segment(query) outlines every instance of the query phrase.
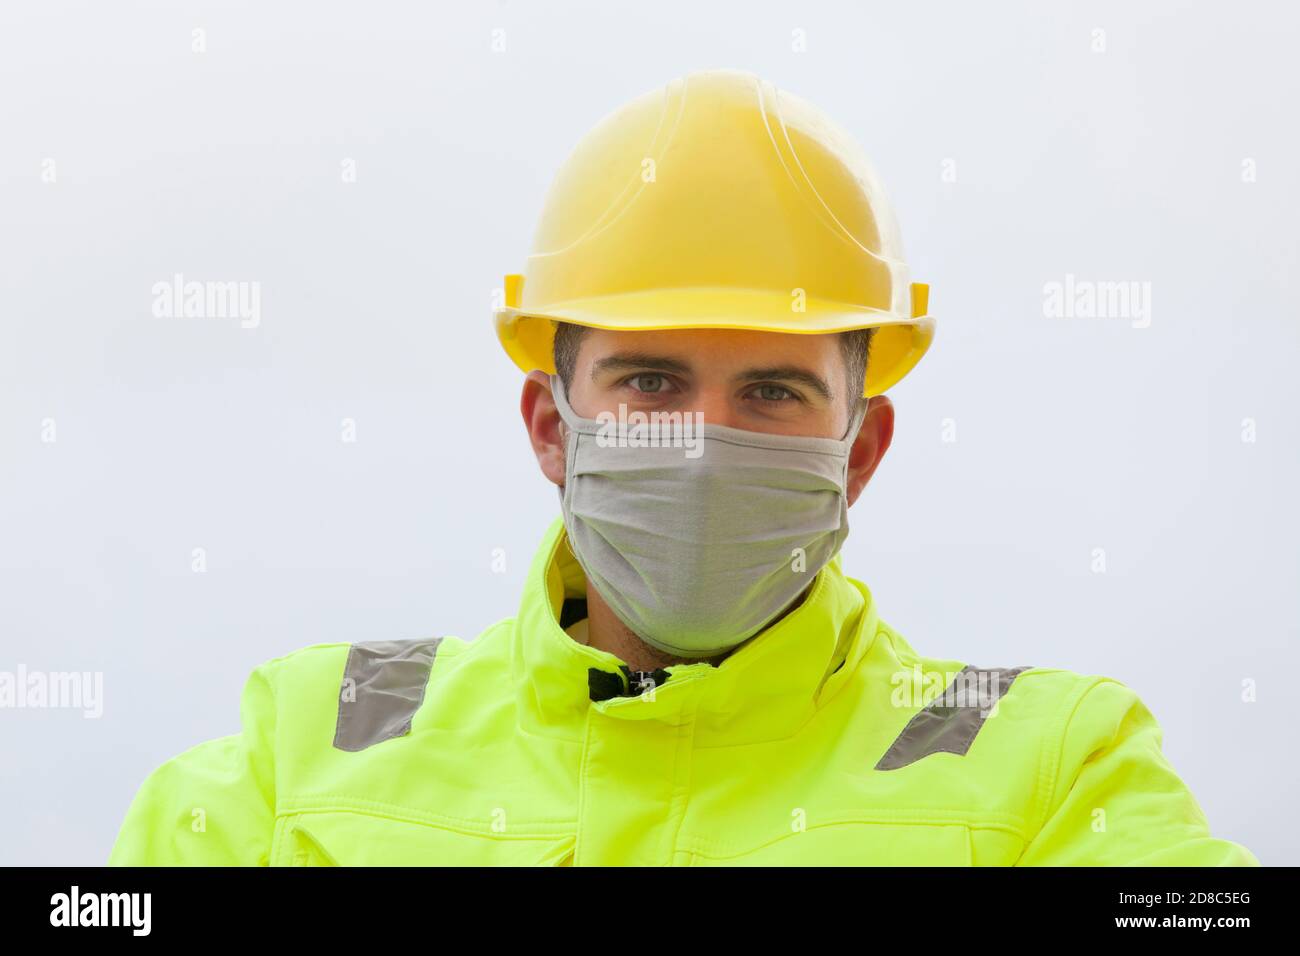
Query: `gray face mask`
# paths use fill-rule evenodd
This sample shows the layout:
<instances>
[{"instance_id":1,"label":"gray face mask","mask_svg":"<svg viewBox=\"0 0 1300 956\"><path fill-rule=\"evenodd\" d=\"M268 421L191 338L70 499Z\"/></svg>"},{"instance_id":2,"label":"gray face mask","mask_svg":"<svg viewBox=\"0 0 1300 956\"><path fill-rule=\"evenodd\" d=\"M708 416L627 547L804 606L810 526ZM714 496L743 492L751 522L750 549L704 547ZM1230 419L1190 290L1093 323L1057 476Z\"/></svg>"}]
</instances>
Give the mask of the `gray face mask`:
<instances>
[{"instance_id":1,"label":"gray face mask","mask_svg":"<svg viewBox=\"0 0 1300 956\"><path fill-rule=\"evenodd\" d=\"M848 534L846 484L849 451L865 412L859 407L843 439L777 435L695 422L695 416L678 414L675 427L660 427L647 447L634 427L620 432L615 416L581 419L569 405L559 376L550 376L558 412L567 426L565 483L559 494L570 546L591 584L625 625L647 643L678 657L709 657L727 651L761 631L793 603L837 552Z\"/></svg>"}]
</instances>

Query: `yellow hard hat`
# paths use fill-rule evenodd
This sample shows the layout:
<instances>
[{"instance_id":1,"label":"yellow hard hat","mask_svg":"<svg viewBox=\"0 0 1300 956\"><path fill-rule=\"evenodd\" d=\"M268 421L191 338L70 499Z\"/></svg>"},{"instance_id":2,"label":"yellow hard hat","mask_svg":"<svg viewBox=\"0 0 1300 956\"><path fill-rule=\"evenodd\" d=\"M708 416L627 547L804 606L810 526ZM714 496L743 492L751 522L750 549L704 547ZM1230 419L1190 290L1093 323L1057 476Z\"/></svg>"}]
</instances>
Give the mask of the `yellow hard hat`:
<instances>
[{"instance_id":1,"label":"yellow hard hat","mask_svg":"<svg viewBox=\"0 0 1300 956\"><path fill-rule=\"evenodd\" d=\"M744 71L718 70L690 74L638 98L609 115L581 140L552 182L524 273L505 276L504 304L494 312L498 338L520 369L553 372L553 320L612 330L721 328L821 334L875 326L864 395L878 395L900 380L921 358L933 338L934 322L927 314L928 287L910 282L892 209L867 159L851 138L808 103Z\"/></svg>"}]
</instances>

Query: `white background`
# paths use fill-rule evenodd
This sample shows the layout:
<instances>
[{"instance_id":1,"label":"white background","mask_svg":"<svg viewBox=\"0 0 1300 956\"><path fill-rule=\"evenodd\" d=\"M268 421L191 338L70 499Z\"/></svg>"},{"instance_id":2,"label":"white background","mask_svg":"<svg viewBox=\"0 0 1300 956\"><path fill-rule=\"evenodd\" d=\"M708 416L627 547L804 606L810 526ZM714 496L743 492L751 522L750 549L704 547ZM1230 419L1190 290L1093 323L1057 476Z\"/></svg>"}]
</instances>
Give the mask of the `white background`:
<instances>
[{"instance_id":1,"label":"white background","mask_svg":"<svg viewBox=\"0 0 1300 956\"><path fill-rule=\"evenodd\" d=\"M102 671L105 713L97 721L70 710L0 710L0 862L101 864L136 788L157 764L198 742L238 730L238 691L255 664L310 643L475 634L514 611L525 570L558 501L531 458L516 407L522 377L498 349L488 314L503 273L521 270L548 180L581 134L621 103L693 68L749 69L816 103L861 141L894 199L916 279L929 282L939 332L931 353L898 389L896 443L856 508L844 563L918 652L990 666L1051 665L1117 677L1137 690L1164 726L1166 753L1202 803L1215 834L1242 842L1268 864L1299 863L1296 716L1298 526L1297 17L1293 4L790 3L63 3L9 1L0 8L0 669ZM188 279L260 282L262 320L153 318L151 286L180 272ZM1045 318L1043 286L1069 274L1085 280L1151 282L1151 321ZM356 420L356 443L340 441L342 419ZM194 548L206 549L207 573L191 571ZM492 573L494 548L505 549L507 573ZM193 29L206 30L206 53L191 51ZM41 442L44 420L55 420L57 442ZM344 160L355 160L357 182L342 182Z\"/></svg>"}]
</instances>

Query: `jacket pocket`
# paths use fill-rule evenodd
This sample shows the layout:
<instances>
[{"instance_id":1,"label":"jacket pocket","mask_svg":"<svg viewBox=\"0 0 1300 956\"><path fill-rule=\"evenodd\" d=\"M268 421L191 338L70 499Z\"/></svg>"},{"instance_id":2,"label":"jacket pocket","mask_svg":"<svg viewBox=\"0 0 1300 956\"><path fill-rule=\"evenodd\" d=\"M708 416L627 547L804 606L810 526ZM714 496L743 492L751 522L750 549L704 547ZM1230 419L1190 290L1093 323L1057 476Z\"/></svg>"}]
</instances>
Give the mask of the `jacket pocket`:
<instances>
[{"instance_id":1,"label":"jacket pocket","mask_svg":"<svg viewBox=\"0 0 1300 956\"><path fill-rule=\"evenodd\" d=\"M695 866L969 866L974 862L970 827L961 823L918 823L896 824L873 822L839 822L787 833L758 846L735 848L704 840L691 841L685 848L690 853L689 864Z\"/></svg>"},{"instance_id":2,"label":"jacket pocket","mask_svg":"<svg viewBox=\"0 0 1300 956\"><path fill-rule=\"evenodd\" d=\"M337 860L326 850L309 830L300 824L293 822L288 826L286 839L287 845L288 865L313 867L320 866L339 866Z\"/></svg>"},{"instance_id":3,"label":"jacket pocket","mask_svg":"<svg viewBox=\"0 0 1300 956\"><path fill-rule=\"evenodd\" d=\"M273 850L274 865L287 866L546 866L571 865L575 839L574 834L548 836L478 833L455 830L431 824L353 810L296 812L283 821L279 847Z\"/></svg>"}]
</instances>

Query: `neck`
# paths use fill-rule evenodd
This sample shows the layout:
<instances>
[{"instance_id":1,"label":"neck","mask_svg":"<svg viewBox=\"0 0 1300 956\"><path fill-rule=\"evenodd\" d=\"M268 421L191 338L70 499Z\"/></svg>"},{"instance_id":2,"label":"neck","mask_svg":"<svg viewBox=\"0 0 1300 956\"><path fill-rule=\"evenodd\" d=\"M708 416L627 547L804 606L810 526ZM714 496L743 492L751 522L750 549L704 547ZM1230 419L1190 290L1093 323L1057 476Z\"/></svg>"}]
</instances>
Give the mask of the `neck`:
<instances>
[{"instance_id":1,"label":"neck","mask_svg":"<svg viewBox=\"0 0 1300 956\"><path fill-rule=\"evenodd\" d=\"M595 588L587 581L588 645L616 656L634 670L650 671L681 663L695 663L705 659L716 666L732 652L728 651L711 658L682 658L663 651L643 641L617 617Z\"/></svg>"},{"instance_id":2,"label":"neck","mask_svg":"<svg viewBox=\"0 0 1300 956\"><path fill-rule=\"evenodd\" d=\"M686 658L672 655L645 642L620 620L588 579L587 583L588 645L616 656L633 670L650 671L676 664L698 663L704 661L717 666L746 642L712 657L704 658ZM773 621L773 625L801 604L807 593L806 589L794 602Z\"/></svg>"}]
</instances>

